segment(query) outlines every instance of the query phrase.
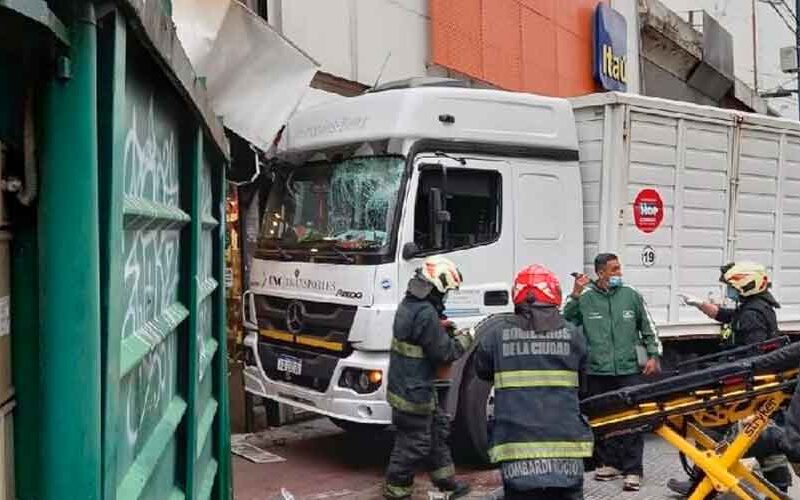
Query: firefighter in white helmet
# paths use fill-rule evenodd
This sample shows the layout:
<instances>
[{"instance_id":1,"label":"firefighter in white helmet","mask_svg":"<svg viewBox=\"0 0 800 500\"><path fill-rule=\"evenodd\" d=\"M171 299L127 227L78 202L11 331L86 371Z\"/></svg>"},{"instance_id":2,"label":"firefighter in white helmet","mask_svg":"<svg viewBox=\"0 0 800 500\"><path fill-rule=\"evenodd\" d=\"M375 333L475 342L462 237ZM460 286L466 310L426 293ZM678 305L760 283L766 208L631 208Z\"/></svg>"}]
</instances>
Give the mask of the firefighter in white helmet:
<instances>
[{"instance_id":1,"label":"firefighter in white helmet","mask_svg":"<svg viewBox=\"0 0 800 500\"><path fill-rule=\"evenodd\" d=\"M733 342L737 347L758 343L777 335L778 329L775 310L781 306L769 291L771 283L763 265L750 262L729 263L721 268L720 282L726 285L726 296L736 304L735 308L724 307L684 294L679 294L684 304L696 307L710 318L730 327L733 337Z\"/></svg>"},{"instance_id":2,"label":"firefighter in white helmet","mask_svg":"<svg viewBox=\"0 0 800 500\"><path fill-rule=\"evenodd\" d=\"M726 296L735 303L735 307L724 307L684 294L678 294L685 305L696 307L710 318L724 325L723 332L729 332L732 337L732 344L737 347L760 343L779 334L775 309L780 308L779 304L770 292L771 282L764 266L753 262L737 262L727 264L721 268L720 282L726 285ZM757 458L764 476L777 487L786 492L792 481L786 457L770 444L771 439L766 436L755 443L748 454ZM674 491L688 496L696 482L670 480L667 485ZM776 431L773 424L765 435L769 435ZM778 413L774 421L781 423L782 413Z\"/></svg>"},{"instance_id":3,"label":"firefighter in white helmet","mask_svg":"<svg viewBox=\"0 0 800 500\"><path fill-rule=\"evenodd\" d=\"M390 365L388 377L387 398L393 409L393 423L396 428L395 442L386 473L385 498L411 498L415 471L426 468L436 488L456 498L469 492L469 485L456 480L454 467L447 441L450 429L449 418L438 405L434 384L437 368L452 362L465 354L472 343L472 336L466 332L457 332L444 315L445 304L448 292L461 288L462 276L456 265L444 257L430 257L424 261L423 265L409 282L406 296L398 307L394 321Z\"/></svg>"}]
</instances>

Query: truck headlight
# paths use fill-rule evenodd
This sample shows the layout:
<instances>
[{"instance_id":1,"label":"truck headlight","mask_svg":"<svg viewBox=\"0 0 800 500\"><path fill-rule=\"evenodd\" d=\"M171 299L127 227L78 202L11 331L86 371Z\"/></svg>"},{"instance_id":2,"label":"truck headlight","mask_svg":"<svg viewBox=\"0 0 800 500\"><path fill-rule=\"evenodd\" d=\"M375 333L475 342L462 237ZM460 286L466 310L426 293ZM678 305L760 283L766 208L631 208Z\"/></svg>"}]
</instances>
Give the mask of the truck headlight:
<instances>
[{"instance_id":1,"label":"truck headlight","mask_svg":"<svg viewBox=\"0 0 800 500\"><path fill-rule=\"evenodd\" d=\"M345 368L341 375L338 383L339 387L348 388L353 390L361 394L367 394L377 391L381 386L383 378L383 373L379 370L366 370L354 368Z\"/></svg>"}]
</instances>

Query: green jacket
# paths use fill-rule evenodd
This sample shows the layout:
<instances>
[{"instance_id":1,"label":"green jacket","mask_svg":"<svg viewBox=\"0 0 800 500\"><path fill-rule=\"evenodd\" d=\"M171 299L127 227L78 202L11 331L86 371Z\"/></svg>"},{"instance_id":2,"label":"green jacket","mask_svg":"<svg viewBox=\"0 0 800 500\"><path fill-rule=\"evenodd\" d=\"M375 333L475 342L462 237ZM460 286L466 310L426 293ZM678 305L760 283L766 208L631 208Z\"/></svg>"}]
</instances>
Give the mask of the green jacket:
<instances>
[{"instance_id":1,"label":"green jacket","mask_svg":"<svg viewBox=\"0 0 800 500\"><path fill-rule=\"evenodd\" d=\"M593 375L629 375L641 372L637 359L636 344L644 345L649 357L660 357L661 347L655 325L648 311L644 300L640 293L633 288L625 285L607 292L600 289L594 284L589 284L578 299L570 297L564 308L564 318L577 326L582 326L588 343L589 359L588 374Z\"/></svg>"}]
</instances>

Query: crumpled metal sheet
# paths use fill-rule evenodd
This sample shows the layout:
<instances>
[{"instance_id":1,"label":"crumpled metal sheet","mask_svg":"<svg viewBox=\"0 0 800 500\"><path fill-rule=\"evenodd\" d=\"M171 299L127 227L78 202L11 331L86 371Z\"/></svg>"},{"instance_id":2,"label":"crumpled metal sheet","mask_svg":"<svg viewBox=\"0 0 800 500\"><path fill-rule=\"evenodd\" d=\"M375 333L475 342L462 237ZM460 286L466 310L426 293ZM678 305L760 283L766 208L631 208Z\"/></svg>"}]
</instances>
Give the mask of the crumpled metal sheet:
<instances>
[{"instance_id":1,"label":"crumpled metal sheet","mask_svg":"<svg viewBox=\"0 0 800 500\"><path fill-rule=\"evenodd\" d=\"M314 60L274 30L261 18L238 1L218 0L173 0L173 17L181 42L198 74L206 78L206 86L215 112L222 117L225 126L263 150L268 150L277 134L300 102L316 72L317 64Z\"/></svg>"}]
</instances>

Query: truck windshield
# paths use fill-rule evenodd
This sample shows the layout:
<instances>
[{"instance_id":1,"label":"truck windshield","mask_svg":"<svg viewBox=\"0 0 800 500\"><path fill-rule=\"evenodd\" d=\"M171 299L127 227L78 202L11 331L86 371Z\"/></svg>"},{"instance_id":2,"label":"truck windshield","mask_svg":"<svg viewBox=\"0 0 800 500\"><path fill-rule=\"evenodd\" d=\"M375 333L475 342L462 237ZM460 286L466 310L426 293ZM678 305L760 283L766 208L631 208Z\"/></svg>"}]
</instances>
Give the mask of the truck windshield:
<instances>
[{"instance_id":1,"label":"truck windshield","mask_svg":"<svg viewBox=\"0 0 800 500\"><path fill-rule=\"evenodd\" d=\"M306 253L326 254L333 258L351 260L350 253L380 252L389 246L398 198L406 162L402 156L355 157L333 162L311 162L296 166L284 167L275 178L268 199L262 225L260 250L285 256L291 251L291 257L299 257L292 250L302 249Z\"/></svg>"}]
</instances>

